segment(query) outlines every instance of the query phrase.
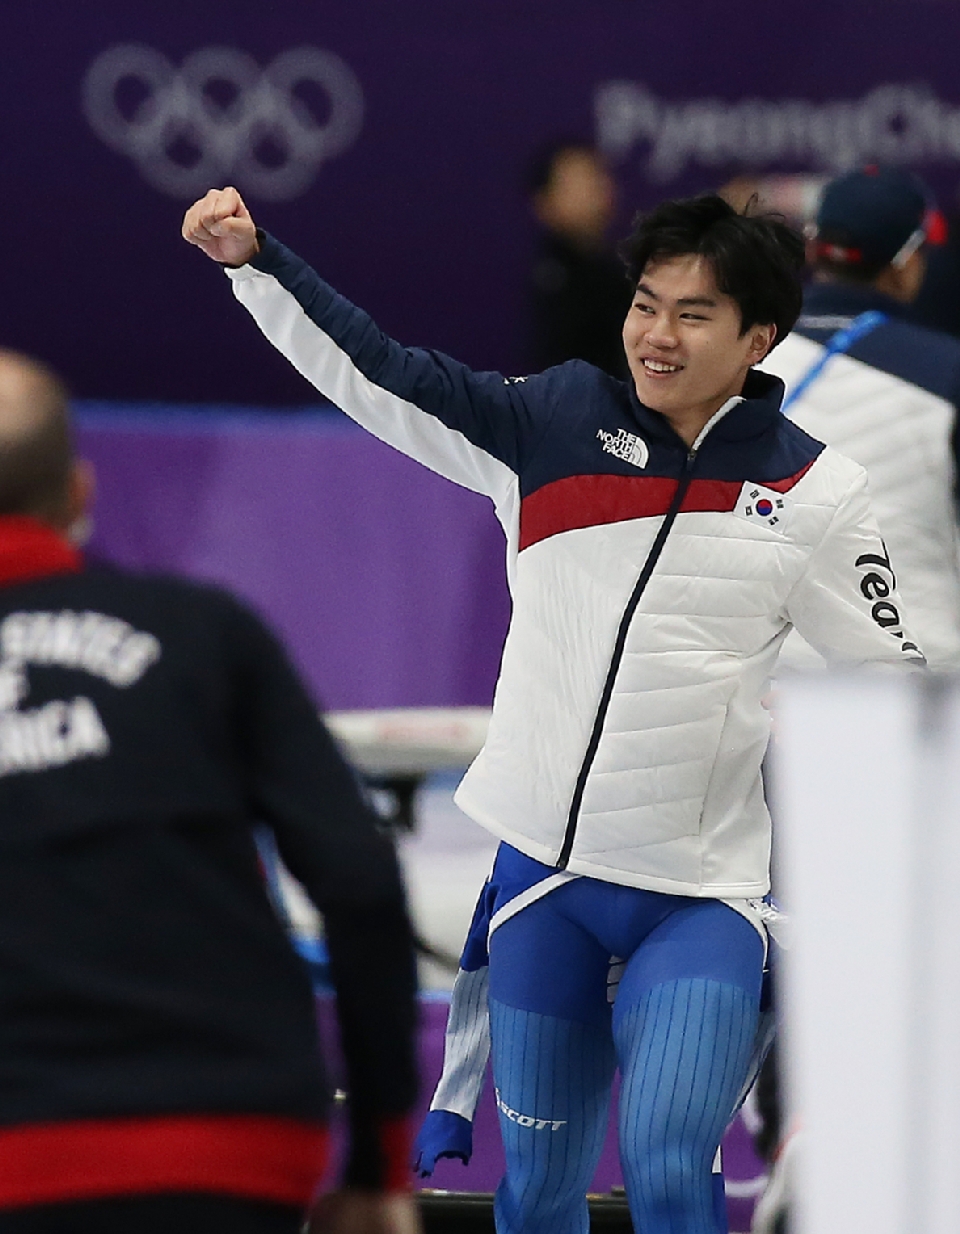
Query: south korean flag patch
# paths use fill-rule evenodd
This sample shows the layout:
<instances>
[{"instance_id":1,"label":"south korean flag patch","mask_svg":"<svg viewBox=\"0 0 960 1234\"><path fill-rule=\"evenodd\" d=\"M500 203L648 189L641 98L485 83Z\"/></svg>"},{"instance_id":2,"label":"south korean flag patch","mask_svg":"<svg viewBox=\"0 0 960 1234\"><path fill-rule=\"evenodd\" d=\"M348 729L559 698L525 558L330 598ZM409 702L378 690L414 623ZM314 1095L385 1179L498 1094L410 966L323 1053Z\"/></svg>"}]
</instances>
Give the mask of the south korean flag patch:
<instances>
[{"instance_id":1,"label":"south korean flag patch","mask_svg":"<svg viewBox=\"0 0 960 1234\"><path fill-rule=\"evenodd\" d=\"M752 523L762 525L769 529L780 533L784 532L789 521L792 510L792 500L785 495L751 482L746 482L742 487L734 511L736 515Z\"/></svg>"}]
</instances>

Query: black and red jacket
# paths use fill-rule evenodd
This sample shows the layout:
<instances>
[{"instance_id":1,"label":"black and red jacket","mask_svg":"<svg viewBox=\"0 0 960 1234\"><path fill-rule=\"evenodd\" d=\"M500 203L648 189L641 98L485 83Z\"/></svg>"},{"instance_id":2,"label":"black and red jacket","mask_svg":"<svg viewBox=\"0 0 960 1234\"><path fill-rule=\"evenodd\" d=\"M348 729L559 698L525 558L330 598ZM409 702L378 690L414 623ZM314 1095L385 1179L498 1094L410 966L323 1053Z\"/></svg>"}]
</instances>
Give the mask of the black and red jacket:
<instances>
[{"instance_id":1,"label":"black and red jacket","mask_svg":"<svg viewBox=\"0 0 960 1234\"><path fill-rule=\"evenodd\" d=\"M67 543L32 519L2 518L0 522L0 1207L115 1194L202 1190L301 1204L309 1200L322 1166L329 1093L320 1059L310 979L269 902L253 837L255 824L270 826L282 855L324 916L348 1069L353 1136L346 1181L375 1189L404 1186L405 1118L415 1098L415 982L412 937L395 857L277 642L248 610L217 588L90 568Z\"/></svg>"}]
</instances>

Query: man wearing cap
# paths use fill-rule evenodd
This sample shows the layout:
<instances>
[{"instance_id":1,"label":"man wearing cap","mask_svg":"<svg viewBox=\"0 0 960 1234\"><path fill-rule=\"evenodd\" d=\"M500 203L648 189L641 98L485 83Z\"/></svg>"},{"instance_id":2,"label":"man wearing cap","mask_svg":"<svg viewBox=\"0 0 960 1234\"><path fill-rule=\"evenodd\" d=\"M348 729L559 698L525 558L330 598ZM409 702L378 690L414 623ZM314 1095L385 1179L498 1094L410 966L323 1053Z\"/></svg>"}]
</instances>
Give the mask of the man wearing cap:
<instances>
[{"instance_id":1,"label":"man wearing cap","mask_svg":"<svg viewBox=\"0 0 960 1234\"><path fill-rule=\"evenodd\" d=\"M923 183L904 169L870 168L841 175L826 186L819 206L811 248L814 273L797 326L762 366L787 382L783 411L806 431L862 464L868 471L872 502L914 631L933 670L950 671L960 669L960 571L958 565L955 481L960 397L960 341L912 322L910 309L924 277L926 247L944 240L945 227ZM820 658L793 633L783 654L793 665L811 665Z\"/></svg>"}]
</instances>

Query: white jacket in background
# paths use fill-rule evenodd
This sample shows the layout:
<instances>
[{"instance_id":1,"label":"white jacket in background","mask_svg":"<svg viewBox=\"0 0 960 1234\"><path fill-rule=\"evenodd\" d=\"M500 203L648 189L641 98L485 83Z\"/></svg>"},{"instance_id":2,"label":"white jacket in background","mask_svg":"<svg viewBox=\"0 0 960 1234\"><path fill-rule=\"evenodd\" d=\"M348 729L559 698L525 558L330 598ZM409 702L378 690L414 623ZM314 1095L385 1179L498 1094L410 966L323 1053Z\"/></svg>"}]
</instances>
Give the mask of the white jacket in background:
<instances>
[{"instance_id":1,"label":"white jacket in background","mask_svg":"<svg viewBox=\"0 0 960 1234\"><path fill-rule=\"evenodd\" d=\"M835 356L786 413L800 427L862 465L868 472L871 505L895 568L898 588L914 634L933 671L960 672L960 548L958 544L954 449L956 406L952 400L960 394L960 342L892 316L846 354ZM784 380L788 393L819 358L830 335L868 309L895 308L870 291L846 286L813 288L798 329L770 354L762 367ZM785 645L782 662L793 667L822 667L822 659L796 634Z\"/></svg>"}]
</instances>

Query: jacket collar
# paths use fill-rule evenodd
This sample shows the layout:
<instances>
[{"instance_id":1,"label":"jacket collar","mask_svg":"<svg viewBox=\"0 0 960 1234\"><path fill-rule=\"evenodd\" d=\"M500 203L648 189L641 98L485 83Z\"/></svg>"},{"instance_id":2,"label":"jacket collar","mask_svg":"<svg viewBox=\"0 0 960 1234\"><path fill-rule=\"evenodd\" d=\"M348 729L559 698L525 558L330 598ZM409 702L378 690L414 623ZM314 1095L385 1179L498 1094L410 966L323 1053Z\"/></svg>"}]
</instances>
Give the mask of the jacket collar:
<instances>
[{"instance_id":1,"label":"jacket collar","mask_svg":"<svg viewBox=\"0 0 960 1234\"><path fill-rule=\"evenodd\" d=\"M83 567L83 556L59 533L37 519L18 515L0 515L0 587L54 575L79 572Z\"/></svg>"},{"instance_id":2,"label":"jacket collar","mask_svg":"<svg viewBox=\"0 0 960 1234\"><path fill-rule=\"evenodd\" d=\"M741 398L715 423L707 438L733 441L746 440L760 436L772 426L780 415L780 407L784 394L784 384L778 377L750 368L745 381ZM630 386L630 399L634 414L645 431L652 437L675 444L682 441L665 417L640 402L631 381Z\"/></svg>"},{"instance_id":3,"label":"jacket collar","mask_svg":"<svg viewBox=\"0 0 960 1234\"><path fill-rule=\"evenodd\" d=\"M841 282L812 283L805 289L802 314L797 324L800 330L820 330L813 321L807 326L805 318L854 317L868 311L878 311L895 318L910 320L914 317L910 307L868 286Z\"/></svg>"}]
</instances>

